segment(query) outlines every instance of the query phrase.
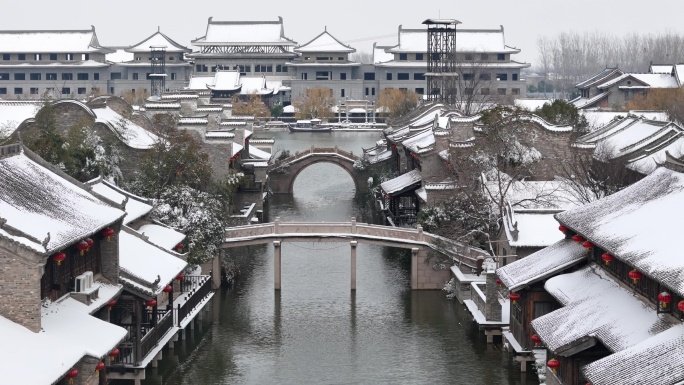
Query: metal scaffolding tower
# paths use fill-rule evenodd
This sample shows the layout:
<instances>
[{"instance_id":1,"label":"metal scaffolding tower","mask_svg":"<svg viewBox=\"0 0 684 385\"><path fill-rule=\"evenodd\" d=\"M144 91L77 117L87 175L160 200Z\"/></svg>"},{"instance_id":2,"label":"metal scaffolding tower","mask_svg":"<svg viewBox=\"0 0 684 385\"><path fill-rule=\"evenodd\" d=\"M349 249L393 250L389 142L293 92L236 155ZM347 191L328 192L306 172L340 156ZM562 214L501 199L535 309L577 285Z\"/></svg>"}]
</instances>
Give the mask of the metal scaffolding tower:
<instances>
[{"instance_id":1,"label":"metal scaffolding tower","mask_svg":"<svg viewBox=\"0 0 684 385\"><path fill-rule=\"evenodd\" d=\"M426 72L428 100L442 102L448 104L455 104L457 100L456 97L458 78L456 50L456 27L460 22L454 19L428 19L423 22L427 27L427 61L427 74Z\"/></svg>"},{"instance_id":2,"label":"metal scaffolding tower","mask_svg":"<svg viewBox=\"0 0 684 385\"><path fill-rule=\"evenodd\" d=\"M151 65L151 69L149 77L151 82L151 96L160 98L165 89L165 81L166 77L165 64L165 58L166 46L151 46L150 61Z\"/></svg>"}]
</instances>

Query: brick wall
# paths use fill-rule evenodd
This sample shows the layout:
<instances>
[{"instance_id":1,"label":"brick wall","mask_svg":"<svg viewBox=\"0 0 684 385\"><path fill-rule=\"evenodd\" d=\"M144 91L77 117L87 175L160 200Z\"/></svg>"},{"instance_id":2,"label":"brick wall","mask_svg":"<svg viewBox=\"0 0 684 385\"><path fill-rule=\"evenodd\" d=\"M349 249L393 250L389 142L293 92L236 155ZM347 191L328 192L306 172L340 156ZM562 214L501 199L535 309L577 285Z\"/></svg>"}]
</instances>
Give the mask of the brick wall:
<instances>
[{"instance_id":1,"label":"brick wall","mask_svg":"<svg viewBox=\"0 0 684 385\"><path fill-rule=\"evenodd\" d=\"M119 234L121 226L121 221L111 226L115 230L115 234L111 236L109 241L104 238L98 242L100 249L102 273L102 276L113 283L118 283L119 275Z\"/></svg>"},{"instance_id":2,"label":"brick wall","mask_svg":"<svg viewBox=\"0 0 684 385\"><path fill-rule=\"evenodd\" d=\"M39 332L41 328L40 314L41 302L40 294L41 280L41 267L45 262L45 258L5 239L0 239L0 315L35 332Z\"/></svg>"}]
</instances>

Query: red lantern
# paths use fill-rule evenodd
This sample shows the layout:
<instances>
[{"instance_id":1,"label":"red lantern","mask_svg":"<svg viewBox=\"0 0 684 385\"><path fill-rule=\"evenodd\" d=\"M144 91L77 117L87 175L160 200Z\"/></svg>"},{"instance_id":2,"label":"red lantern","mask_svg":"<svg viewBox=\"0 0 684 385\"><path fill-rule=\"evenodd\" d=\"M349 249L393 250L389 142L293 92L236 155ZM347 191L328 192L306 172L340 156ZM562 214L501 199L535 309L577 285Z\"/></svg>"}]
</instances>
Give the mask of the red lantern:
<instances>
[{"instance_id":1,"label":"red lantern","mask_svg":"<svg viewBox=\"0 0 684 385\"><path fill-rule=\"evenodd\" d=\"M99 375L99 372L105 369L105 363L101 361L96 365L95 371L96 375Z\"/></svg>"},{"instance_id":2,"label":"red lantern","mask_svg":"<svg viewBox=\"0 0 684 385\"><path fill-rule=\"evenodd\" d=\"M170 285L168 285L164 287L163 292L164 292L166 296L167 295L171 292L173 291L173 287Z\"/></svg>"},{"instance_id":3,"label":"red lantern","mask_svg":"<svg viewBox=\"0 0 684 385\"><path fill-rule=\"evenodd\" d=\"M566 226L562 225L561 224L558 228L562 233L566 233L568 230L568 228Z\"/></svg>"},{"instance_id":4,"label":"red lantern","mask_svg":"<svg viewBox=\"0 0 684 385\"><path fill-rule=\"evenodd\" d=\"M678 303L678 309L683 312L684 312L684 300L683 300Z\"/></svg>"},{"instance_id":5,"label":"red lantern","mask_svg":"<svg viewBox=\"0 0 684 385\"><path fill-rule=\"evenodd\" d=\"M87 250L88 250L93 246L94 242L91 238L88 238L84 241L86 242L88 246Z\"/></svg>"},{"instance_id":6,"label":"red lantern","mask_svg":"<svg viewBox=\"0 0 684 385\"><path fill-rule=\"evenodd\" d=\"M66 258L66 254L62 252L58 252L53 256L53 260L57 263L57 266L60 266L62 261L64 261Z\"/></svg>"},{"instance_id":7,"label":"red lantern","mask_svg":"<svg viewBox=\"0 0 684 385\"><path fill-rule=\"evenodd\" d=\"M660 302L663 309L666 309L668 304L672 301L672 296L667 292L662 292L658 294L658 297L657 297Z\"/></svg>"},{"instance_id":8,"label":"red lantern","mask_svg":"<svg viewBox=\"0 0 684 385\"><path fill-rule=\"evenodd\" d=\"M80 251L80 255L83 256L85 251L87 251L89 247L87 242L83 240L82 240L76 244L76 248Z\"/></svg>"},{"instance_id":9,"label":"red lantern","mask_svg":"<svg viewBox=\"0 0 684 385\"><path fill-rule=\"evenodd\" d=\"M496 279L496 283L497 283L500 288L502 284L502 282L500 279Z\"/></svg>"},{"instance_id":10,"label":"red lantern","mask_svg":"<svg viewBox=\"0 0 684 385\"><path fill-rule=\"evenodd\" d=\"M117 301L116 299L112 299L105 305L107 306L109 311L116 305Z\"/></svg>"},{"instance_id":11,"label":"red lantern","mask_svg":"<svg viewBox=\"0 0 684 385\"><path fill-rule=\"evenodd\" d=\"M584 241L582 244L583 247L589 250L594 247L593 243L592 243L589 241Z\"/></svg>"},{"instance_id":12,"label":"red lantern","mask_svg":"<svg viewBox=\"0 0 684 385\"><path fill-rule=\"evenodd\" d=\"M108 227L102 231L102 235L105 236L107 241L109 242L111 238L115 233L115 232L112 228Z\"/></svg>"},{"instance_id":13,"label":"red lantern","mask_svg":"<svg viewBox=\"0 0 684 385\"><path fill-rule=\"evenodd\" d=\"M183 243L180 243L178 244L173 248L178 252L179 252L183 249L184 245Z\"/></svg>"},{"instance_id":14,"label":"red lantern","mask_svg":"<svg viewBox=\"0 0 684 385\"><path fill-rule=\"evenodd\" d=\"M176 278L176 280L181 281L183 280L185 276L184 275L183 273L179 273Z\"/></svg>"},{"instance_id":15,"label":"red lantern","mask_svg":"<svg viewBox=\"0 0 684 385\"><path fill-rule=\"evenodd\" d=\"M513 301L513 304L515 304L518 302L515 302L521 298L520 294L516 293L510 293L509 295L509 299Z\"/></svg>"},{"instance_id":16,"label":"red lantern","mask_svg":"<svg viewBox=\"0 0 684 385\"><path fill-rule=\"evenodd\" d=\"M642 273L635 269L631 271L630 271L628 275L630 279L632 279L635 286L638 282L638 280L639 280L643 277Z\"/></svg>"},{"instance_id":17,"label":"red lantern","mask_svg":"<svg viewBox=\"0 0 684 385\"><path fill-rule=\"evenodd\" d=\"M114 348L109 354L110 360L114 360L116 356L118 356L120 352L118 348Z\"/></svg>"},{"instance_id":18,"label":"red lantern","mask_svg":"<svg viewBox=\"0 0 684 385\"><path fill-rule=\"evenodd\" d=\"M602 259L605 263L608 267L609 266L611 262L615 259L614 256L608 253L604 253L603 255L602 253Z\"/></svg>"},{"instance_id":19,"label":"red lantern","mask_svg":"<svg viewBox=\"0 0 684 385\"><path fill-rule=\"evenodd\" d=\"M547 366L551 369L554 374L556 373L556 368L557 370L560 366L560 362L557 359L553 358L547 362Z\"/></svg>"},{"instance_id":20,"label":"red lantern","mask_svg":"<svg viewBox=\"0 0 684 385\"><path fill-rule=\"evenodd\" d=\"M78 376L79 373L77 369L73 368L66 373L66 378L69 379L69 384L73 384L74 383L73 379Z\"/></svg>"},{"instance_id":21,"label":"red lantern","mask_svg":"<svg viewBox=\"0 0 684 385\"><path fill-rule=\"evenodd\" d=\"M581 235L577 234L572 237L573 242L574 241L580 243L584 241L584 239Z\"/></svg>"},{"instance_id":22,"label":"red lantern","mask_svg":"<svg viewBox=\"0 0 684 385\"><path fill-rule=\"evenodd\" d=\"M531 339L534 343L536 348L539 344L540 344L542 340L541 339L537 334L533 334L531 337Z\"/></svg>"},{"instance_id":23,"label":"red lantern","mask_svg":"<svg viewBox=\"0 0 684 385\"><path fill-rule=\"evenodd\" d=\"M151 311L153 307L157 305L157 301L153 299L152 299L145 301L145 304Z\"/></svg>"}]
</instances>

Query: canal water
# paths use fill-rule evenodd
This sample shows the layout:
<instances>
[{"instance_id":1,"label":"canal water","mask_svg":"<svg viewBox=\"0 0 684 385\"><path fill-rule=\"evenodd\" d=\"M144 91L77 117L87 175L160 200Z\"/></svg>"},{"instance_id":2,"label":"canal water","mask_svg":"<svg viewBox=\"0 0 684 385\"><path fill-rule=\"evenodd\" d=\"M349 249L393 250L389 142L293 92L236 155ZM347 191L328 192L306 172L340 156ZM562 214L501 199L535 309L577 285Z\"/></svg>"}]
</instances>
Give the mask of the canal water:
<instances>
[{"instance_id":1,"label":"canal water","mask_svg":"<svg viewBox=\"0 0 684 385\"><path fill-rule=\"evenodd\" d=\"M197 384L428 384L525 385L538 383L534 373L523 374L498 344L488 344L464 307L457 302L446 299L443 292L419 292L410 290L410 259L397 249L362 244L358 245L356 294L350 291L350 245L345 243L284 243L282 252L282 291L273 290L273 246L257 246L230 251L240 268L240 275L231 289L218 291L198 326L185 334L174 350L167 351L158 368L148 368L146 384L192 385ZM367 213L354 202L354 182L342 168L331 164L316 164L302 171L295 183L293 196L274 196L270 203L270 219L280 216L282 221L348 221L352 216L367 217ZM334 146L359 153L380 138L379 133L347 133L315 134L278 132L270 135L276 135L276 149L302 150L311 146L328 147Z\"/></svg>"}]
</instances>

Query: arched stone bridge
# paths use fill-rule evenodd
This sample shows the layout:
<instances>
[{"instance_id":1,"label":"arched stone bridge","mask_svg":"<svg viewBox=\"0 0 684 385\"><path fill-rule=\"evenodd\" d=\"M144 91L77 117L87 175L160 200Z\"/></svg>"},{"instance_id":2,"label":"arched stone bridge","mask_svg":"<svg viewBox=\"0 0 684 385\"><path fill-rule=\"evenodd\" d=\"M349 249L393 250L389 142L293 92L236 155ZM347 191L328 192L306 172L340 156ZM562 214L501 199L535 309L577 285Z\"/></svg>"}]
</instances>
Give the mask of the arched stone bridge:
<instances>
[{"instance_id":1,"label":"arched stone bridge","mask_svg":"<svg viewBox=\"0 0 684 385\"><path fill-rule=\"evenodd\" d=\"M434 270L427 251L433 250L460 264L475 268L479 257L489 258L487 251L470 247L446 238L424 232L420 226L416 229L357 223L353 217L350 222L303 222L283 223L277 217L274 222L268 223L226 228L223 249L259 244L274 243L274 286L277 291L281 289L281 242L350 242L351 252L351 289L356 290L356 247L359 242L392 247L412 249L411 286L413 290L441 289L450 278L450 269Z\"/></svg>"},{"instance_id":2,"label":"arched stone bridge","mask_svg":"<svg viewBox=\"0 0 684 385\"><path fill-rule=\"evenodd\" d=\"M313 164L325 162L338 165L344 169L353 179L357 192L366 186L366 182L362 176L353 166L359 158L352 153L336 148L316 148L312 146L311 148L302 152L298 152L294 155L277 162L269 168L269 186L273 194L292 194L293 190L294 182L301 171Z\"/></svg>"}]
</instances>

